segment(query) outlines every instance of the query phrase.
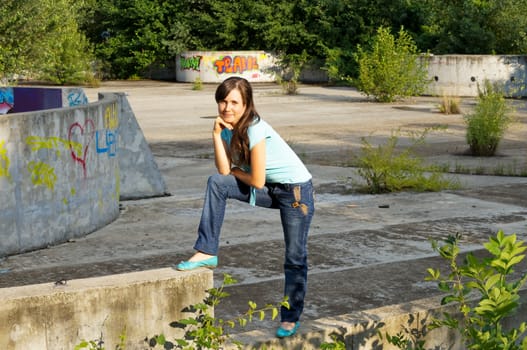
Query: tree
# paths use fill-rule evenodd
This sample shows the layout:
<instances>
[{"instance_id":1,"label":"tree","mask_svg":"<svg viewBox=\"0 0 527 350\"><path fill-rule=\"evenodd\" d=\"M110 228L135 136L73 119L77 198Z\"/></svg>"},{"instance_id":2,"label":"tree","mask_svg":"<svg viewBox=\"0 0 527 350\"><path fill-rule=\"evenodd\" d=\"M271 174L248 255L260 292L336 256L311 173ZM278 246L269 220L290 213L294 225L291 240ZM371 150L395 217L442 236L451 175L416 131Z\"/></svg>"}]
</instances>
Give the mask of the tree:
<instances>
[{"instance_id":1,"label":"tree","mask_svg":"<svg viewBox=\"0 0 527 350\"><path fill-rule=\"evenodd\" d=\"M79 84L85 82L89 82L93 80L92 64L94 58L91 45L83 34L79 30L77 22L78 6L83 2L67 0L57 1L57 0L40 1L42 13L47 19L44 31L46 34L41 41L35 43L35 47L39 55L39 67L36 67L37 73L41 79L58 84Z\"/></svg>"},{"instance_id":2,"label":"tree","mask_svg":"<svg viewBox=\"0 0 527 350\"><path fill-rule=\"evenodd\" d=\"M95 52L97 56L103 63L101 68L105 78L127 78L131 76L144 74L154 63L166 60L168 56L167 40L169 31L167 27L167 9L171 8L156 0L100 0L97 7L92 13L94 25L89 29L87 34L95 45Z\"/></svg>"},{"instance_id":3,"label":"tree","mask_svg":"<svg viewBox=\"0 0 527 350\"><path fill-rule=\"evenodd\" d=\"M85 74L89 73L92 56L90 50L90 46L85 37L78 29L77 22L78 15L77 11L84 2L68 0L28 0L24 1L10 0L4 0L0 5L0 30L3 34L0 38L0 45L2 49L0 53L0 78L5 82L15 81L19 75L35 79L43 78L60 84L78 82L85 80Z\"/></svg>"},{"instance_id":4,"label":"tree","mask_svg":"<svg viewBox=\"0 0 527 350\"><path fill-rule=\"evenodd\" d=\"M0 31L2 34L0 37L0 67L0 80L5 84L15 79L17 74L31 70L31 54L33 45L39 34L38 26L42 24L43 19L38 16L39 12L38 5L36 0L31 1L5 0L0 5ZM31 13L35 13L35 16L27 16Z\"/></svg>"},{"instance_id":5,"label":"tree","mask_svg":"<svg viewBox=\"0 0 527 350\"><path fill-rule=\"evenodd\" d=\"M498 1L484 0L480 1L468 0L425 0L416 2L424 19L422 29L417 40L420 47L437 54L518 54L527 53L527 19L524 15L527 10L527 3L523 0L506 0Z\"/></svg>"}]
</instances>

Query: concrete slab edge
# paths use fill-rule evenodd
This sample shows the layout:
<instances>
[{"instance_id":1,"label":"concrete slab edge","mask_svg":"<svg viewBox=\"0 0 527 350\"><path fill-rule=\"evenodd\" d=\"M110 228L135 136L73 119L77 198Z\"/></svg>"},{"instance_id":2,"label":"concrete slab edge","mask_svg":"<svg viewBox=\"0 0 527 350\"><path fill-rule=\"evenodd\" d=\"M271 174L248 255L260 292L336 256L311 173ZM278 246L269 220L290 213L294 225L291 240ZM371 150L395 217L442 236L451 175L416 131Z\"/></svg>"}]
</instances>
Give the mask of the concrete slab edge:
<instances>
[{"instance_id":1,"label":"concrete slab edge","mask_svg":"<svg viewBox=\"0 0 527 350\"><path fill-rule=\"evenodd\" d=\"M145 348L144 340L159 334L165 334L168 339L181 336L182 331L171 327L171 322L192 316L186 310L188 306L201 303L206 296L206 291L213 286L212 270L202 269L189 272L179 272L169 268L160 269L91 278L31 285L0 289L0 325L0 350L24 350L28 349L51 350L63 350L72 349L82 341L94 341L103 340L105 345L112 347L119 343L121 336L125 337L126 349L141 350Z\"/></svg>"},{"instance_id":2,"label":"concrete slab edge","mask_svg":"<svg viewBox=\"0 0 527 350\"><path fill-rule=\"evenodd\" d=\"M334 338L344 342L346 349L357 350L368 350L375 349L394 350L399 348L390 344L386 340L386 334L393 336L401 333L407 336L411 333L419 336L424 340L427 349L438 349L461 350L465 349L459 334L445 327L427 331L425 327L433 318L440 318L444 311L455 315L457 310L455 305L440 306L441 297L432 297L413 301L327 318L323 318L302 323L297 334L293 337L282 339L275 338L274 330L255 330L231 335L232 338L244 344L241 349L248 350L262 349L269 350L311 350L320 349L322 344L334 342ZM513 316L507 320L505 327L517 327L524 320L521 316L527 314L527 287L524 287L520 292L520 307ZM227 350L238 349L233 343L223 348Z\"/></svg>"}]
</instances>

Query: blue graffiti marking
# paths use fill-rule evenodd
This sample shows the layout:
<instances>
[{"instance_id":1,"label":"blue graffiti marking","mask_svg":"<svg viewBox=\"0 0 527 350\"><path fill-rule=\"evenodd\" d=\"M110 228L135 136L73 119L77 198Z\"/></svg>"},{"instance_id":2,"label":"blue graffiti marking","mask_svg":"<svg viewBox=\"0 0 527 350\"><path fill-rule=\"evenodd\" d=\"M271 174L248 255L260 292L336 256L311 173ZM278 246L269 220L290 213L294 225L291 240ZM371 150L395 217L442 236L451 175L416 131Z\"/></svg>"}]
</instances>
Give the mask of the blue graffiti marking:
<instances>
[{"instance_id":1,"label":"blue graffiti marking","mask_svg":"<svg viewBox=\"0 0 527 350\"><path fill-rule=\"evenodd\" d=\"M69 106L73 106L82 105L88 104L88 100L86 95L85 95L83 91L76 90L76 91L69 92L67 97Z\"/></svg>"},{"instance_id":2,"label":"blue graffiti marking","mask_svg":"<svg viewBox=\"0 0 527 350\"><path fill-rule=\"evenodd\" d=\"M0 114L5 114L14 107L14 97L13 88L11 87L8 87L4 88L0 88Z\"/></svg>"},{"instance_id":3,"label":"blue graffiti marking","mask_svg":"<svg viewBox=\"0 0 527 350\"><path fill-rule=\"evenodd\" d=\"M112 157L116 155L117 149L117 132L109 130L104 130L103 133L105 134L103 138L104 138L104 145L101 145L99 140L101 131L96 131L96 149L97 153L108 153L108 156Z\"/></svg>"}]
</instances>

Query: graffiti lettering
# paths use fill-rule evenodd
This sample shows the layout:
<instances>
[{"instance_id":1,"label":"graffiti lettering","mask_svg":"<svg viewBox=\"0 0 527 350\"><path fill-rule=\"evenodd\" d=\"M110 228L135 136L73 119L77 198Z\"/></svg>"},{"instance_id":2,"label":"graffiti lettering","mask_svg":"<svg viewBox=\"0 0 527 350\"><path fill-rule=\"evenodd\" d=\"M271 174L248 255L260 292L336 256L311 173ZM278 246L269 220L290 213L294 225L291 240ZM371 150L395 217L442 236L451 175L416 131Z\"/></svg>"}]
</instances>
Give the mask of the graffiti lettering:
<instances>
[{"instance_id":1,"label":"graffiti lettering","mask_svg":"<svg viewBox=\"0 0 527 350\"><path fill-rule=\"evenodd\" d=\"M57 177L53 168L46 163L40 162L30 161L27 167L28 171L31 175L31 180L34 185L42 185L54 191L54 186L56 182Z\"/></svg>"},{"instance_id":2,"label":"graffiti lettering","mask_svg":"<svg viewBox=\"0 0 527 350\"><path fill-rule=\"evenodd\" d=\"M117 109L117 104L114 103L106 108L104 114L104 124L105 128L111 129L115 129L117 128L119 123Z\"/></svg>"},{"instance_id":3,"label":"graffiti lettering","mask_svg":"<svg viewBox=\"0 0 527 350\"><path fill-rule=\"evenodd\" d=\"M5 141L1 141L0 144L0 177L5 177L9 178L10 177L9 173L9 169L10 161L7 155L7 151L4 147Z\"/></svg>"},{"instance_id":4,"label":"graffiti lettering","mask_svg":"<svg viewBox=\"0 0 527 350\"><path fill-rule=\"evenodd\" d=\"M69 92L67 96L69 107L73 106L82 105L88 104L88 100L86 95L84 94L83 90L75 90L70 92Z\"/></svg>"},{"instance_id":5,"label":"graffiti lettering","mask_svg":"<svg viewBox=\"0 0 527 350\"><path fill-rule=\"evenodd\" d=\"M89 146L93 138L94 134L95 126L92 120L89 119L85 121L84 125L77 123L72 124L69 128L68 138L70 143L70 147L71 155L75 162L79 162L82 166L85 178L87 174L86 167L86 160L88 152ZM86 141L81 143L85 146L80 152L72 147L73 143L72 141L76 138Z\"/></svg>"},{"instance_id":6,"label":"graffiti lettering","mask_svg":"<svg viewBox=\"0 0 527 350\"><path fill-rule=\"evenodd\" d=\"M102 132L106 135L105 136L104 147L99 140L100 131L97 131L95 135L96 139L96 149L97 153L108 153L108 156L112 157L116 155L117 144L116 140L118 135L114 132L110 130L106 130Z\"/></svg>"},{"instance_id":7,"label":"graffiti lettering","mask_svg":"<svg viewBox=\"0 0 527 350\"><path fill-rule=\"evenodd\" d=\"M77 154L82 153L82 144L80 143L69 140L62 139L57 137L48 137L48 138L37 136L28 136L26 139L26 143L30 146L32 151L37 151L41 149L55 149L56 153L59 158L61 154L59 146L61 144L66 147L73 148Z\"/></svg>"},{"instance_id":8,"label":"graffiti lettering","mask_svg":"<svg viewBox=\"0 0 527 350\"><path fill-rule=\"evenodd\" d=\"M196 56L190 57L180 56L180 64L181 70L191 70L200 71L200 64L202 56Z\"/></svg>"},{"instance_id":9,"label":"graffiti lettering","mask_svg":"<svg viewBox=\"0 0 527 350\"><path fill-rule=\"evenodd\" d=\"M221 74L226 73L242 73L246 71L258 70L259 66L257 62L257 58L253 56L236 56L232 59L230 56L226 56L222 59L214 61L214 66L216 67L217 73Z\"/></svg>"}]
</instances>

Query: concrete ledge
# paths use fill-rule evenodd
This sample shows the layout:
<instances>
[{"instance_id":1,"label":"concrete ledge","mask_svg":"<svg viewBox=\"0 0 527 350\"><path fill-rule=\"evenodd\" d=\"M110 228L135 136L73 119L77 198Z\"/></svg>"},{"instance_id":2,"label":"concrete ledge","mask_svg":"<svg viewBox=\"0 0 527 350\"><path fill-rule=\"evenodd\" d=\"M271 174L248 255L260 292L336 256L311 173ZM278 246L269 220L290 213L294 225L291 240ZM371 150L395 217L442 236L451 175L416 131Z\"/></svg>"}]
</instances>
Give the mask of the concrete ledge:
<instances>
[{"instance_id":1,"label":"concrete ledge","mask_svg":"<svg viewBox=\"0 0 527 350\"><path fill-rule=\"evenodd\" d=\"M243 349L250 350L264 348L276 350L284 349L313 350L320 349L320 344L333 342L332 335L346 344L346 349L361 350L379 349L390 350L395 350L399 348L389 344L379 336L379 331L384 337L387 332L391 337L400 333L408 336L410 332L417 335L434 318L439 318L444 311L455 315L456 309L454 305L440 306L440 297L433 297L414 301L406 303L388 306L331 318L325 318L303 323L295 337L281 339L277 339L274 334L274 330L256 330L232 335L232 337L245 345ZM426 349L436 349L465 350L458 333L443 327L422 333ZM520 307L513 318L507 320L504 327L516 327L524 321L524 316L527 312L527 287L520 292ZM224 347L230 350L238 349L235 345Z\"/></svg>"},{"instance_id":2,"label":"concrete ledge","mask_svg":"<svg viewBox=\"0 0 527 350\"><path fill-rule=\"evenodd\" d=\"M213 276L211 270L201 269L191 272L178 272L170 268L67 281L63 284L51 283L0 289L0 325L0 348L4 350L71 350L82 340L96 340L102 338L107 349L114 348L122 334L126 334L126 350L145 349L143 339L162 333L171 339L177 336L176 330L170 327L170 323L189 316L181 312L184 308L202 301L206 295L205 291L213 286Z\"/></svg>"}]
</instances>

